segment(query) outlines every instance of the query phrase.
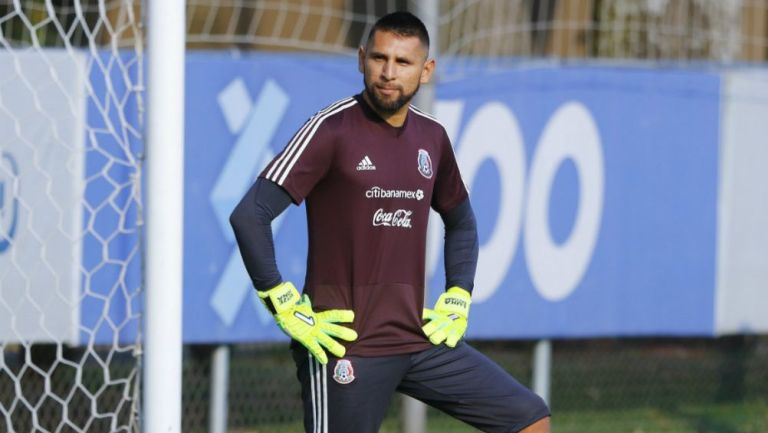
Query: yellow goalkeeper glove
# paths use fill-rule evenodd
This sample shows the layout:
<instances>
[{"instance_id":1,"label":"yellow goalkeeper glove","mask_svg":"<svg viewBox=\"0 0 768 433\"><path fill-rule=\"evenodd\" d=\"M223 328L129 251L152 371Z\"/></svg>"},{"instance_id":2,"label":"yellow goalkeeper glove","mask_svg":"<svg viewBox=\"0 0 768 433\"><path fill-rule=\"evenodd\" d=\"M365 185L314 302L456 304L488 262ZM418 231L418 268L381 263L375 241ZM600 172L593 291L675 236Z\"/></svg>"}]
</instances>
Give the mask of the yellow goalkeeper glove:
<instances>
[{"instance_id":1,"label":"yellow goalkeeper glove","mask_svg":"<svg viewBox=\"0 0 768 433\"><path fill-rule=\"evenodd\" d=\"M429 322L421 328L432 344L438 345L444 342L449 347L453 348L464 335L467 327L467 319L471 302L471 296L469 292L459 287L454 286L440 296L435 305L434 309L425 308L423 311L423 319Z\"/></svg>"},{"instance_id":2,"label":"yellow goalkeeper glove","mask_svg":"<svg viewBox=\"0 0 768 433\"><path fill-rule=\"evenodd\" d=\"M292 283L284 282L279 285L264 292L257 291L259 298L269 309L268 299L274 309L273 314L277 323L286 334L307 348L320 363L327 364L328 360L324 347L331 353L337 357L343 357L346 351L344 346L333 339L335 338L347 341L355 341L358 336L354 330L334 323L351 323L354 319L354 312L350 310L330 310L317 313L312 310L311 299L305 294L302 298Z\"/></svg>"}]
</instances>

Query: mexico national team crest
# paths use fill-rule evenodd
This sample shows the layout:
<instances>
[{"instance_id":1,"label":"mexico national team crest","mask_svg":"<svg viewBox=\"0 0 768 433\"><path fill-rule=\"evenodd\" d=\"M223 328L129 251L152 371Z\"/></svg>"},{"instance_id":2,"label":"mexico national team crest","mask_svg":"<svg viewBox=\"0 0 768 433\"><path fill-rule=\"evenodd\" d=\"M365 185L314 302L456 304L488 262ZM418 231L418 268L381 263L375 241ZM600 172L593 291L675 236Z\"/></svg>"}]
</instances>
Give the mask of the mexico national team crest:
<instances>
[{"instance_id":1,"label":"mexico national team crest","mask_svg":"<svg viewBox=\"0 0 768 433\"><path fill-rule=\"evenodd\" d=\"M355 379L353 366L349 360L343 359L338 359L334 371L333 379L337 382L341 384L347 384L351 383Z\"/></svg>"},{"instance_id":2,"label":"mexico national team crest","mask_svg":"<svg viewBox=\"0 0 768 433\"><path fill-rule=\"evenodd\" d=\"M418 154L418 169L421 175L428 179L431 179L433 172L432 162L428 152L422 149L419 149Z\"/></svg>"}]
</instances>

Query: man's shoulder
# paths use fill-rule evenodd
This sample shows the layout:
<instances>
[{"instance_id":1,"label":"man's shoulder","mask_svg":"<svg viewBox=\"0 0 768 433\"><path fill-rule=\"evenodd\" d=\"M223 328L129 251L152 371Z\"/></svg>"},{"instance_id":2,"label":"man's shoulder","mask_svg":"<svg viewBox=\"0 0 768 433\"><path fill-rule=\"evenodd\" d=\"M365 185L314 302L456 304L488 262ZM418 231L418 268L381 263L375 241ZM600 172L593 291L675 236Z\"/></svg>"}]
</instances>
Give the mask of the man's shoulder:
<instances>
[{"instance_id":1,"label":"man's shoulder","mask_svg":"<svg viewBox=\"0 0 768 433\"><path fill-rule=\"evenodd\" d=\"M350 96L345 98L340 99L326 106L314 114L310 119L310 121L321 121L333 118L341 117L349 113L352 108L356 106L359 103L355 97Z\"/></svg>"},{"instance_id":2,"label":"man's shoulder","mask_svg":"<svg viewBox=\"0 0 768 433\"><path fill-rule=\"evenodd\" d=\"M415 121L431 129L441 131L445 131L445 128L441 122L437 118L413 105L409 105L409 111L414 115L413 117Z\"/></svg>"}]
</instances>

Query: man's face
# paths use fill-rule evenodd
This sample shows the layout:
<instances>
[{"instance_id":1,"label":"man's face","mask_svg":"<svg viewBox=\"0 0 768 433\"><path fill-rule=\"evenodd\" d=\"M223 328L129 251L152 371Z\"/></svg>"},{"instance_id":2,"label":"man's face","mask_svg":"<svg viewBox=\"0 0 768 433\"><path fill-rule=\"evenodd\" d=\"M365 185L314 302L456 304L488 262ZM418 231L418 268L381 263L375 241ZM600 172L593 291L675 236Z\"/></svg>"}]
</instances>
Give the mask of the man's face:
<instances>
[{"instance_id":1,"label":"man's face","mask_svg":"<svg viewBox=\"0 0 768 433\"><path fill-rule=\"evenodd\" d=\"M418 90L420 85L429 81L434 65L434 60L427 60L427 50L416 36L402 36L386 31L377 31L366 47L361 47L359 51L359 68L364 76L365 91L369 101L378 112L391 115L400 111L411 99Z\"/></svg>"}]
</instances>

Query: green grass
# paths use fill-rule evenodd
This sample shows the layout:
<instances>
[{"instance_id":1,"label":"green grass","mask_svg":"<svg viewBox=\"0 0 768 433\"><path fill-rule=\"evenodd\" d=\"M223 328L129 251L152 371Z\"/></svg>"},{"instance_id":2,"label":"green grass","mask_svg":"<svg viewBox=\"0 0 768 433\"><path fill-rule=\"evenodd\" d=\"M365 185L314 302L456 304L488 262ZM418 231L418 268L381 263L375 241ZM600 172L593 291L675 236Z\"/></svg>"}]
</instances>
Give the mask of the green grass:
<instances>
[{"instance_id":1,"label":"green grass","mask_svg":"<svg viewBox=\"0 0 768 433\"><path fill-rule=\"evenodd\" d=\"M591 433L748 433L768 433L768 403L757 401L741 404L690 406L666 409L638 409L618 411L597 411L565 412L557 415L553 422L553 431L560 433L581 433L587 431Z\"/></svg>"},{"instance_id":2,"label":"green grass","mask_svg":"<svg viewBox=\"0 0 768 433\"><path fill-rule=\"evenodd\" d=\"M685 406L667 409L651 408L599 411L573 411L555 412L552 422L552 432L557 433L768 433L768 401L752 401L741 404L720 404ZM429 412L427 433L474 433L478 431L447 416ZM254 429L230 430L232 433L293 433L302 431L301 422L265 425ZM381 427L380 433L399 433L398 418L389 416Z\"/></svg>"}]
</instances>

